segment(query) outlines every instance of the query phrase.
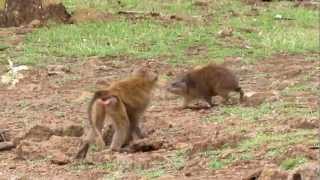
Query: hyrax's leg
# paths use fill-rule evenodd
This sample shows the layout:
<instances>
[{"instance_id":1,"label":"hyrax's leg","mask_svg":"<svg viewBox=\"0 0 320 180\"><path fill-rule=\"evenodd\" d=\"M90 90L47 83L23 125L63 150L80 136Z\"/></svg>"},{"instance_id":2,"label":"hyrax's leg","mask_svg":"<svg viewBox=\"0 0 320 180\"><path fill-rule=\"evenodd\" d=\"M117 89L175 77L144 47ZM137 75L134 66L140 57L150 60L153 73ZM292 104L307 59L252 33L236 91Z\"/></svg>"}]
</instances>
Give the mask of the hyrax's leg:
<instances>
[{"instance_id":1,"label":"hyrax's leg","mask_svg":"<svg viewBox=\"0 0 320 180\"><path fill-rule=\"evenodd\" d=\"M240 103L244 102L244 93L241 87L239 87L234 90L237 92L239 92L240 98Z\"/></svg>"},{"instance_id":2,"label":"hyrax's leg","mask_svg":"<svg viewBox=\"0 0 320 180\"><path fill-rule=\"evenodd\" d=\"M111 118L112 118L115 129L115 132L113 136L111 146L110 145L111 150L116 151L121 151L122 146L125 144L129 136L130 126L129 118L128 117L124 104L120 101L119 100L117 107L116 112L110 114Z\"/></svg>"},{"instance_id":3,"label":"hyrax's leg","mask_svg":"<svg viewBox=\"0 0 320 180\"><path fill-rule=\"evenodd\" d=\"M103 138L102 131L104 124L106 113L106 108L104 104L99 103L99 100L97 100L98 102L96 103L95 103L92 115L92 121L93 129L96 135L96 143L98 147L99 150L101 150L105 147L105 143Z\"/></svg>"},{"instance_id":4,"label":"hyrax's leg","mask_svg":"<svg viewBox=\"0 0 320 180\"><path fill-rule=\"evenodd\" d=\"M224 89L219 89L218 91L217 89L217 93L222 97L223 97L224 101L223 100L223 104L228 104L229 100L229 94L230 90Z\"/></svg>"},{"instance_id":5,"label":"hyrax's leg","mask_svg":"<svg viewBox=\"0 0 320 180\"><path fill-rule=\"evenodd\" d=\"M211 96L208 96L204 97L204 100L208 103L210 107L213 107L214 105L212 102L212 97Z\"/></svg>"}]
</instances>

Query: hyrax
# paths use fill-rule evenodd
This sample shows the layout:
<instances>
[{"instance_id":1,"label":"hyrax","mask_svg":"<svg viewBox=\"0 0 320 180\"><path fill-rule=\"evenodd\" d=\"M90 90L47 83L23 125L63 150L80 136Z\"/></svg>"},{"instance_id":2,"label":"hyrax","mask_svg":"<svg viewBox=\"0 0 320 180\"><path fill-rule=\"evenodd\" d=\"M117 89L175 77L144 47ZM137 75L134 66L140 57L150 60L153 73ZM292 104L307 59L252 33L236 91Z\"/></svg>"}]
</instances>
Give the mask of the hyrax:
<instances>
[{"instance_id":1,"label":"hyrax","mask_svg":"<svg viewBox=\"0 0 320 180\"><path fill-rule=\"evenodd\" d=\"M194 69L177 77L177 78L168 84L167 90L172 93L178 95L185 97L184 98L183 108L186 108L191 101L195 99L204 99L209 105L211 108L214 104L212 102L212 96L219 96L223 97L225 102L227 102L229 98L229 94L232 90L240 93L240 102L242 102L244 93L239 85L238 78L228 69L220 65L208 64L208 65L201 67L194 68Z\"/></svg>"}]
</instances>

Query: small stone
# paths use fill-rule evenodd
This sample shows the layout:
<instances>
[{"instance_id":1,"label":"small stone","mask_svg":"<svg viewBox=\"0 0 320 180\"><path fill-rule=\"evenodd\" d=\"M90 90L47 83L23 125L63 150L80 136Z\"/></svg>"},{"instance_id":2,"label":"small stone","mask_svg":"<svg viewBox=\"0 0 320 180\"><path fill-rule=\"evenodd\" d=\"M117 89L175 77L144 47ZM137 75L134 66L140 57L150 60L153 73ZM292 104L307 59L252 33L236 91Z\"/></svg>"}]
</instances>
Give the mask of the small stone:
<instances>
[{"instance_id":1,"label":"small stone","mask_svg":"<svg viewBox=\"0 0 320 180\"><path fill-rule=\"evenodd\" d=\"M37 19L33 20L28 24L29 29L30 28L33 28L40 27L41 23L41 21Z\"/></svg>"},{"instance_id":2,"label":"small stone","mask_svg":"<svg viewBox=\"0 0 320 180\"><path fill-rule=\"evenodd\" d=\"M7 150L9 150L15 147L14 143L10 142L0 142L0 151Z\"/></svg>"},{"instance_id":3,"label":"small stone","mask_svg":"<svg viewBox=\"0 0 320 180\"><path fill-rule=\"evenodd\" d=\"M54 164L60 165L64 165L70 163L70 160L68 156L67 156L63 153L59 151L57 151L52 154L53 156L50 161Z\"/></svg>"}]
</instances>

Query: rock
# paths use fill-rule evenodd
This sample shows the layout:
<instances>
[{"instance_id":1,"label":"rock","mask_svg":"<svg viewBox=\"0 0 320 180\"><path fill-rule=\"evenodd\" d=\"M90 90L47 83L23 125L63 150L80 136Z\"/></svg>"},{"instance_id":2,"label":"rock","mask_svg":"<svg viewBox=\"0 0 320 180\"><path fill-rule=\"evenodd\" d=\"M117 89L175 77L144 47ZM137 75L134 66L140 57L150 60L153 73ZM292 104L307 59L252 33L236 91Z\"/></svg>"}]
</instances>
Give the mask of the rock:
<instances>
[{"instance_id":1,"label":"rock","mask_svg":"<svg viewBox=\"0 0 320 180\"><path fill-rule=\"evenodd\" d=\"M131 144L130 145L130 149L134 152L144 152L153 151L157 150L161 148L163 144L162 141L154 141L147 139L142 139L135 141Z\"/></svg>"},{"instance_id":2,"label":"rock","mask_svg":"<svg viewBox=\"0 0 320 180\"><path fill-rule=\"evenodd\" d=\"M225 38L224 37L232 36L233 35L233 31L234 31L231 27L227 27L229 28L226 28L218 32L219 37Z\"/></svg>"},{"instance_id":3,"label":"rock","mask_svg":"<svg viewBox=\"0 0 320 180\"><path fill-rule=\"evenodd\" d=\"M156 153L139 153L131 154L117 153L115 154L116 158L117 163L118 161L119 166L123 167L127 169L139 168L140 169L148 169L152 167L155 163L156 162L165 162L166 160L166 159L162 154Z\"/></svg>"},{"instance_id":4,"label":"rock","mask_svg":"<svg viewBox=\"0 0 320 180\"><path fill-rule=\"evenodd\" d=\"M54 164L60 165L64 165L70 163L70 158L60 151L56 151L52 153L52 157L50 161Z\"/></svg>"},{"instance_id":5,"label":"rock","mask_svg":"<svg viewBox=\"0 0 320 180\"><path fill-rule=\"evenodd\" d=\"M18 145L20 141L23 140L28 140L38 142L48 140L53 134L54 136L54 131L48 127L41 125L36 125L32 127L25 133L23 133L17 136L14 140L14 144Z\"/></svg>"},{"instance_id":6,"label":"rock","mask_svg":"<svg viewBox=\"0 0 320 180\"><path fill-rule=\"evenodd\" d=\"M31 21L28 25L29 28L33 28L40 27L41 23L41 21L37 19L35 19Z\"/></svg>"},{"instance_id":7,"label":"rock","mask_svg":"<svg viewBox=\"0 0 320 180\"><path fill-rule=\"evenodd\" d=\"M22 140L16 149L17 149L17 155L19 158L31 160L44 158L45 157L59 157L57 158L56 158L57 162L62 159L64 159L60 157L63 155L55 155L58 151L62 152L67 156L73 156L76 152L81 140L80 138L72 137L64 137L52 135L49 140L45 141L37 142L29 140L31 139L26 140Z\"/></svg>"},{"instance_id":8,"label":"rock","mask_svg":"<svg viewBox=\"0 0 320 180\"><path fill-rule=\"evenodd\" d=\"M8 141L9 137L8 139L7 132L10 130L4 129L0 129L0 142Z\"/></svg>"},{"instance_id":9,"label":"rock","mask_svg":"<svg viewBox=\"0 0 320 180\"><path fill-rule=\"evenodd\" d=\"M12 142L0 142L0 151L7 150L9 150L15 147L14 143Z\"/></svg>"},{"instance_id":10,"label":"rock","mask_svg":"<svg viewBox=\"0 0 320 180\"><path fill-rule=\"evenodd\" d=\"M26 140L22 140L24 141L21 141L19 145L18 145L16 149L16 153L18 158L31 160L38 159L42 158L46 156L47 155L42 152L41 144L38 142L34 142Z\"/></svg>"},{"instance_id":11,"label":"rock","mask_svg":"<svg viewBox=\"0 0 320 180\"><path fill-rule=\"evenodd\" d=\"M318 162L309 162L311 163L307 163L299 167L298 167L291 172L289 176L288 180L318 180L320 176L320 166Z\"/></svg>"},{"instance_id":12,"label":"rock","mask_svg":"<svg viewBox=\"0 0 320 180\"><path fill-rule=\"evenodd\" d=\"M248 106L257 106L265 102L277 100L279 99L279 93L275 91L269 91L265 92L247 92L245 95L245 100L244 104Z\"/></svg>"},{"instance_id":13,"label":"rock","mask_svg":"<svg viewBox=\"0 0 320 180\"><path fill-rule=\"evenodd\" d=\"M73 156L76 152L78 147L81 142L81 138L76 137L72 137L64 136L66 137L57 136L53 135L49 140L43 143L43 148L46 150L59 150L69 156Z\"/></svg>"},{"instance_id":14,"label":"rock","mask_svg":"<svg viewBox=\"0 0 320 180\"><path fill-rule=\"evenodd\" d=\"M275 168L264 168L260 175L258 179L261 180L287 180L288 174L286 171L283 171L279 169Z\"/></svg>"}]
</instances>

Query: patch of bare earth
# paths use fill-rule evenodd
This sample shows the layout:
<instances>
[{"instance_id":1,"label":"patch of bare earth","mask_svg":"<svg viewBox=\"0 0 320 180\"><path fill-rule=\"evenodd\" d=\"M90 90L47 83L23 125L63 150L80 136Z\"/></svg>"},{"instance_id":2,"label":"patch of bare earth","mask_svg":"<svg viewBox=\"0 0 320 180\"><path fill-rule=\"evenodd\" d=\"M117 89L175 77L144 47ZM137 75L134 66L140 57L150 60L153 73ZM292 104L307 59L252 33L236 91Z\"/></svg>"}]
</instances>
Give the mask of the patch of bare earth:
<instances>
[{"instance_id":1,"label":"patch of bare earth","mask_svg":"<svg viewBox=\"0 0 320 180\"><path fill-rule=\"evenodd\" d=\"M88 164L88 168L76 169L81 163L71 159L80 143L81 127L87 116L86 111L88 103L94 89L105 86L112 81L124 77L135 67L141 65L142 61L129 59L125 57L116 57L96 58L92 57L84 61L70 61L60 65L52 65L47 68L35 68L25 73L25 78L19 82L15 89L9 91L4 85L0 85L1 103L0 129L8 129L10 137L17 145L16 149L9 151L0 151L0 173L1 177L14 178L78 179L100 178L113 171ZM209 159L200 155L203 151L220 149L225 144L235 146L241 141L249 137L260 128L251 123L243 124L235 119L226 119L225 123L205 123L201 120L208 116L218 114L217 108L197 110L193 109L178 109L181 105L181 99L167 93L162 89L157 89L153 100L142 121L142 128L147 137L144 141L137 145L146 148L146 152L140 152L128 154L110 153L106 151L99 152L89 151L87 162L98 165L105 162L116 162L122 169L123 178L142 178L136 171L137 167L147 169L162 164L169 168L174 167L171 157L178 149L185 152L184 163L181 167L174 169L164 177L175 179L188 176L200 178L227 179L237 179L248 176L252 170L264 167L268 164L274 164L276 160L271 160L261 157L254 160L239 161L221 170L210 169L208 165ZM227 58L224 64L236 72L240 76L241 84L246 92L261 93L248 99L248 103L241 106L256 106L264 102L287 101L298 101L308 108L317 108L317 95L307 91L304 95L296 94L288 96L283 96L277 92L293 84L302 82L303 77L308 74L308 83L318 83L317 73L319 65L317 61L306 60L304 56L282 56L271 57L254 65L243 64L239 58ZM287 121L288 129L305 128L319 128L319 126L311 120L292 122L288 119L275 119L271 121L267 119L263 122L273 124L271 131L275 131ZM176 74L178 70L160 60L154 60L151 64L163 74ZM312 161L316 159L315 151L302 145L298 147L294 146L287 154L294 154L295 150L311 156ZM237 131L233 133L227 130L230 126L237 127L245 126L251 127L249 131ZM235 106L239 106L236 102Z\"/></svg>"}]
</instances>

